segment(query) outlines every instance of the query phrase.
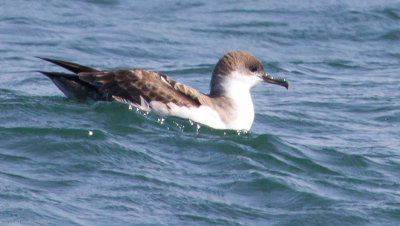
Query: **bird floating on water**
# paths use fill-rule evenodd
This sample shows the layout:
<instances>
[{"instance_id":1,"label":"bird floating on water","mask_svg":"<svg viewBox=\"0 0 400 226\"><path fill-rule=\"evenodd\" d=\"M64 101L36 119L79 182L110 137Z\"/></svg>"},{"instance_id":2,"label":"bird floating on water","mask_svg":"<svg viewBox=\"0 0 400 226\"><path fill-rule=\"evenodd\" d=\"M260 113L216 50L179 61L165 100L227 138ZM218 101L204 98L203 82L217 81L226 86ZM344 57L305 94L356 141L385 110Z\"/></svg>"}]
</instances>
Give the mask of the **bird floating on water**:
<instances>
[{"instance_id":1,"label":"bird floating on water","mask_svg":"<svg viewBox=\"0 0 400 226\"><path fill-rule=\"evenodd\" d=\"M276 78L266 73L262 64L258 59L247 51L236 50L225 53L215 66L210 83L210 93L206 95L191 87L173 80L162 73L139 69L119 69L103 71L93 68L65 61L46 58L40 58L65 68L74 73L49 72L39 71L51 79L58 88L68 97L81 101L117 101L130 104L144 111L153 111L163 115L175 116L188 119L218 129L247 130L251 128L254 118L254 109L250 91L252 87L261 81L282 86L288 89L289 85L285 79Z\"/></svg>"}]
</instances>

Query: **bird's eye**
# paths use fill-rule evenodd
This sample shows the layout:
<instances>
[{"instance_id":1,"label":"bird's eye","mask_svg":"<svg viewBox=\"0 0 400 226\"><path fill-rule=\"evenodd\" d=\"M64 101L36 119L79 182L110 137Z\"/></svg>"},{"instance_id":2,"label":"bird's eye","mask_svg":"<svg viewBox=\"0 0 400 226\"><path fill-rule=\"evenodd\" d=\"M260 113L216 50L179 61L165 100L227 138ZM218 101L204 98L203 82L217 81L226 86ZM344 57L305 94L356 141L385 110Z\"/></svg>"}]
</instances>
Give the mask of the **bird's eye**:
<instances>
[{"instance_id":1,"label":"bird's eye","mask_svg":"<svg viewBox=\"0 0 400 226\"><path fill-rule=\"evenodd\" d=\"M251 72L256 72L258 69L258 67L254 65L253 66L249 66L251 67L249 68Z\"/></svg>"}]
</instances>

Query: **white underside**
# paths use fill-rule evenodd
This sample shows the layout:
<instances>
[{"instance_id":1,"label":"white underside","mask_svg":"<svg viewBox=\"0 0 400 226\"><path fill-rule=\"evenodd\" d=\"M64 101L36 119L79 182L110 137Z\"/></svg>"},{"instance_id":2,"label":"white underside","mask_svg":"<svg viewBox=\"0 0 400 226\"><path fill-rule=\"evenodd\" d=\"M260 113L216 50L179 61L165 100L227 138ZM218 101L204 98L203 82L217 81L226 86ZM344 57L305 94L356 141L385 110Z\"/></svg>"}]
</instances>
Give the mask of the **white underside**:
<instances>
[{"instance_id":1,"label":"white underside","mask_svg":"<svg viewBox=\"0 0 400 226\"><path fill-rule=\"evenodd\" d=\"M222 121L218 113L218 112L207 106L193 107L190 108L182 106L179 106L173 103L164 103L157 101L152 101L149 103L142 98L141 99L141 105L134 105L141 110L146 111L153 111L159 114L170 116L174 116L189 119L193 121L213 128L220 129L228 129L227 125Z\"/></svg>"},{"instance_id":2,"label":"white underside","mask_svg":"<svg viewBox=\"0 0 400 226\"><path fill-rule=\"evenodd\" d=\"M190 108L186 107L178 106L172 103L165 104L158 102L153 101L149 103L153 110L159 113L166 115L170 115L189 119L193 121L213 128L220 129L228 129L224 122L221 119L218 112L207 106L193 107ZM160 105L164 105L164 106L160 108Z\"/></svg>"}]
</instances>

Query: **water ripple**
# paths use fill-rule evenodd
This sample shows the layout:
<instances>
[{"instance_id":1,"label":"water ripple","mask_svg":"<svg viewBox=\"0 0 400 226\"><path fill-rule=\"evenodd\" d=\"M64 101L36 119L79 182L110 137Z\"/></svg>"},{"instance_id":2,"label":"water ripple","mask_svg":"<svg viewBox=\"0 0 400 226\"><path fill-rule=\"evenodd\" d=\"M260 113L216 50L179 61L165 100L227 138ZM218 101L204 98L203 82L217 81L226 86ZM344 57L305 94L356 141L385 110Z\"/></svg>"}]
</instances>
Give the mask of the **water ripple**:
<instances>
[{"instance_id":1,"label":"water ripple","mask_svg":"<svg viewBox=\"0 0 400 226\"><path fill-rule=\"evenodd\" d=\"M395 225L399 220L399 193L400 147L398 93L399 33L400 5L395 0L322 2L276 1L232 2L228 4L212 1L197 3L172 1L168 3L77 0L73 1L18 1L0 2L0 140L0 222L4 224L31 225L63 224L86 225L98 224L111 225L143 224L202 225L206 224L229 225L357 225L374 224ZM34 70L65 71L32 56L45 56L68 60L103 69L139 67L163 72L176 79L208 93L210 76L219 57L229 49L245 49L258 56L269 73L287 78L291 85L289 91L263 83L252 89L256 115L251 132L215 130L186 120L138 111L122 103L80 103L68 99L45 77Z\"/></svg>"}]
</instances>

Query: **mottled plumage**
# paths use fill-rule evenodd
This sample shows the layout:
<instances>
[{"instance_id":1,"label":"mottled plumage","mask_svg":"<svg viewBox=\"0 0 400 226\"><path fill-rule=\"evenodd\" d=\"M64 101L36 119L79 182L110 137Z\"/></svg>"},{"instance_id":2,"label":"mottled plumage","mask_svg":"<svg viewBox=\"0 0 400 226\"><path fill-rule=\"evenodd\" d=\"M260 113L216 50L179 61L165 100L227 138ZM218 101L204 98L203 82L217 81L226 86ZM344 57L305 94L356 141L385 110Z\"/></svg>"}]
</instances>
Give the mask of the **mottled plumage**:
<instances>
[{"instance_id":1,"label":"mottled plumage","mask_svg":"<svg viewBox=\"0 0 400 226\"><path fill-rule=\"evenodd\" d=\"M181 106L189 107L192 106L199 106L207 96L192 88L176 81L161 73L140 69L119 69L107 71L102 71L84 66L64 61L45 58L40 58L61 66L77 74L70 74L54 72L41 72L51 78L54 82L67 86L83 88L83 90L73 89L74 93L84 92L86 95L74 95L64 92L64 87L62 90L67 96L75 98L79 100L84 100L91 99L95 101L110 101L115 100L135 104L141 104L140 95L148 102L154 100L164 102L171 102Z\"/></svg>"}]
</instances>

